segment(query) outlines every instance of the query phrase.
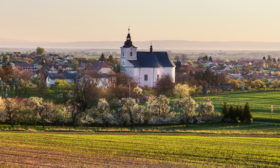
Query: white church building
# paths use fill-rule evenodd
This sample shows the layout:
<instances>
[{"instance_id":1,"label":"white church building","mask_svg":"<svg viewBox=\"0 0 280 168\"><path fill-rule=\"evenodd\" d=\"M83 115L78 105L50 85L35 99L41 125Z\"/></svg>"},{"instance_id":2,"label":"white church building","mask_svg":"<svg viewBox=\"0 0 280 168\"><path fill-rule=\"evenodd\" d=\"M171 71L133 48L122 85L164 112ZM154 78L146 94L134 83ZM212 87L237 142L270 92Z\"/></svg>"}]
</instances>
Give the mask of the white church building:
<instances>
[{"instance_id":1,"label":"white church building","mask_svg":"<svg viewBox=\"0 0 280 168\"><path fill-rule=\"evenodd\" d=\"M150 47L150 51L146 52L141 51L141 52L137 51L137 47L134 46L132 42L130 32L128 32L127 38L125 42L123 47L121 47L121 57L120 61L121 69L121 73L124 73L128 75L133 78L135 82L137 82L139 86L144 87L144 86L155 87L157 82L161 77L165 75L169 75L174 83L175 81L175 65L170 59L167 52L154 52L152 46Z\"/></svg>"}]
</instances>

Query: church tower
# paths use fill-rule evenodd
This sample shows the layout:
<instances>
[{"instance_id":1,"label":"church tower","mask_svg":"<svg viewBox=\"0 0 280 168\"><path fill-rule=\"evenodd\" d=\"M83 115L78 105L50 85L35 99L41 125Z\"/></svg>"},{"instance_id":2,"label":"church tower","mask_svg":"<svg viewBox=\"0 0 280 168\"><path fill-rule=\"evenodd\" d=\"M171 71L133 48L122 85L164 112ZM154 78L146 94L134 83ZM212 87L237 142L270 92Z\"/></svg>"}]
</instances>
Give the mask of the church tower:
<instances>
[{"instance_id":1,"label":"church tower","mask_svg":"<svg viewBox=\"0 0 280 168\"><path fill-rule=\"evenodd\" d=\"M129 68L134 66L130 63L130 61L137 60L137 47L134 46L132 42L130 33L130 29L128 29L128 33L125 43L124 41L124 46L121 47L121 57L120 61L121 71L125 73L126 69Z\"/></svg>"}]
</instances>

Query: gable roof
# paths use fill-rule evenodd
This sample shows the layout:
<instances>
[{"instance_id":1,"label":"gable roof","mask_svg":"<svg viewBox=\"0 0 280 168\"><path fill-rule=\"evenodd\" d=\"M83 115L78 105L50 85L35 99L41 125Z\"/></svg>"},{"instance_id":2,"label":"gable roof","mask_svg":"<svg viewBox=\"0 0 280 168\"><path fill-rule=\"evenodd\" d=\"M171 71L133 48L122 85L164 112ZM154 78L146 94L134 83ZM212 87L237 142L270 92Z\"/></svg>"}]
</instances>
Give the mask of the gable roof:
<instances>
[{"instance_id":1,"label":"gable roof","mask_svg":"<svg viewBox=\"0 0 280 168\"><path fill-rule=\"evenodd\" d=\"M131 60L130 62L136 67L175 67L174 63L169 59L167 52L137 52L137 60Z\"/></svg>"},{"instance_id":2,"label":"gable roof","mask_svg":"<svg viewBox=\"0 0 280 168\"><path fill-rule=\"evenodd\" d=\"M89 67L88 66L88 70L91 70L98 71L103 68L113 68L111 66L102 61L95 61L97 62L93 62L93 65Z\"/></svg>"},{"instance_id":3,"label":"gable roof","mask_svg":"<svg viewBox=\"0 0 280 168\"><path fill-rule=\"evenodd\" d=\"M66 72L62 73L49 73L49 78L53 80L58 79L60 79L65 80L63 79L70 80L75 80L81 78L81 74L77 73L73 73Z\"/></svg>"}]
</instances>

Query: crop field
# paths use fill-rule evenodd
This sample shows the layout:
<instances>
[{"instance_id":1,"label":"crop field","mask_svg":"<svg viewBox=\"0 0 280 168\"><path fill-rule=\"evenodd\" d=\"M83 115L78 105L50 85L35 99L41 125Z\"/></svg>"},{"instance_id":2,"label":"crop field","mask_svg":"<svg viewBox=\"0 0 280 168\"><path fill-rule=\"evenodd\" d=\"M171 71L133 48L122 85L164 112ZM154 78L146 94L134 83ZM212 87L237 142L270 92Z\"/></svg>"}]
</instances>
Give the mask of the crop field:
<instances>
[{"instance_id":1,"label":"crop field","mask_svg":"<svg viewBox=\"0 0 280 168\"><path fill-rule=\"evenodd\" d=\"M273 91L268 91L251 92L247 93L231 93L211 96L207 97L211 99L215 106L216 110L221 112L222 107L224 102L227 102L229 106L230 105L240 105L244 106L247 101L249 104L255 120L268 121L279 122L280 124L280 91ZM205 97L197 97L195 98L198 102L200 101ZM272 114L271 111L271 105L273 105L274 112Z\"/></svg>"},{"instance_id":2,"label":"crop field","mask_svg":"<svg viewBox=\"0 0 280 168\"><path fill-rule=\"evenodd\" d=\"M276 167L280 165L280 139L271 137L261 138L263 137L249 137L209 136L165 134L119 134L81 134L42 133L22 133L0 132L0 167L97 167L227 167Z\"/></svg>"}]
</instances>

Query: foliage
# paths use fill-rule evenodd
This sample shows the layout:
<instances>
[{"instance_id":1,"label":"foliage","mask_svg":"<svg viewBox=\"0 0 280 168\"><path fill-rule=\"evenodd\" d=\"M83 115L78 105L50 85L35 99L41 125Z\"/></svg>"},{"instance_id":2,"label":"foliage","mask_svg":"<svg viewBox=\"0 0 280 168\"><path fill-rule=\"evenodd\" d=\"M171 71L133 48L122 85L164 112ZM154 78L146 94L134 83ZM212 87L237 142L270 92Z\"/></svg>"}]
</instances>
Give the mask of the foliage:
<instances>
[{"instance_id":1,"label":"foliage","mask_svg":"<svg viewBox=\"0 0 280 168\"><path fill-rule=\"evenodd\" d=\"M227 78L225 74L224 73L218 74L217 74L213 72L208 68L204 71L198 71L194 73L192 72L193 71L189 72L189 76L187 80L187 83L191 86L197 86L214 87L222 87L227 82ZM179 81L184 81L183 79L179 79L176 81L181 82ZM175 75L181 75L179 74L181 73L177 74Z\"/></svg>"},{"instance_id":2,"label":"foliage","mask_svg":"<svg viewBox=\"0 0 280 168\"><path fill-rule=\"evenodd\" d=\"M179 98L181 98L188 97L190 93L189 94L190 90L190 89L188 85L186 84L177 84L176 86L175 84L174 92L173 90L175 96Z\"/></svg>"},{"instance_id":3,"label":"foliage","mask_svg":"<svg viewBox=\"0 0 280 168\"><path fill-rule=\"evenodd\" d=\"M135 100L136 99L128 98L123 98L121 101L122 106L121 109L119 117L118 115L121 125L129 125L133 126L136 124L143 124L144 122L144 112L145 108L142 106L137 104Z\"/></svg>"},{"instance_id":4,"label":"foliage","mask_svg":"<svg viewBox=\"0 0 280 168\"><path fill-rule=\"evenodd\" d=\"M197 107L197 104L194 99L189 96L190 97L185 97L177 100L174 104L175 108L179 111L180 115L180 120L181 120L186 124L193 123L194 121L195 111Z\"/></svg>"},{"instance_id":5,"label":"foliage","mask_svg":"<svg viewBox=\"0 0 280 168\"><path fill-rule=\"evenodd\" d=\"M248 123L252 123L253 121L253 117L251 113L250 108L248 103L245 104L244 108L241 107L243 106L235 106L235 107L231 105L229 109L227 109L227 107L226 103L224 103L223 112L223 121L226 122L240 123L241 122Z\"/></svg>"},{"instance_id":6,"label":"foliage","mask_svg":"<svg viewBox=\"0 0 280 168\"><path fill-rule=\"evenodd\" d=\"M157 95L161 95L162 94L171 96L169 95L171 95L174 88L174 84L170 76L169 75L165 75L163 76L157 81L155 89Z\"/></svg>"},{"instance_id":7,"label":"foliage","mask_svg":"<svg viewBox=\"0 0 280 168\"><path fill-rule=\"evenodd\" d=\"M45 53L45 49L40 47L37 47L36 52L38 55L44 55Z\"/></svg>"},{"instance_id":8,"label":"foliage","mask_svg":"<svg viewBox=\"0 0 280 168\"><path fill-rule=\"evenodd\" d=\"M251 87L254 88L259 89L264 88L265 90L266 86L265 82L261 81L263 80L258 79L251 82Z\"/></svg>"},{"instance_id":9,"label":"foliage","mask_svg":"<svg viewBox=\"0 0 280 168\"><path fill-rule=\"evenodd\" d=\"M147 102L148 110L150 113L150 115L148 119L147 119L150 124L166 124L172 122L173 118L174 120L175 115L174 113L170 111L169 100L166 96L162 95L161 95L157 97L151 96Z\"/></svg>"},{"instance_id":10,"label":"foliage","mask_svg":"<svg viewBox=\"0 0 280 168\"><path fill-rule=\"evenodd\" d=\"M111 112L110 110L110 106L106 99L99 99L97 106L97 108L94 108L90 109L90 111L87 117L89 118L87 119L91 124L106 125L104 126L113 125L117 125L117 122L115 118Z\"/></svg>"},{"instance_id":11,"label":"foliage","mask_svg":"<svg viewBox=\"0 0 280 168\"><path fill-rule=\"evenodd\" d=\"M206 98L203 102L199 104L198 111L198 115L197 119L200 121L206 122L209 121L215 121L217 119L217 115L214 110L214 108L215 110L214 105L213 105L211 100Z\"/></svg>"},{"instance_id":12,"label":"foliage","mask_svg":"<svg viewBox=\"0 0 280 168\"><path fill-rule=\"evenodd\" d=\"M99 62L100 61L104 62L106 60L104 54L105 53L102 53L99 58Z\"/></svg>"}]
</instances>

